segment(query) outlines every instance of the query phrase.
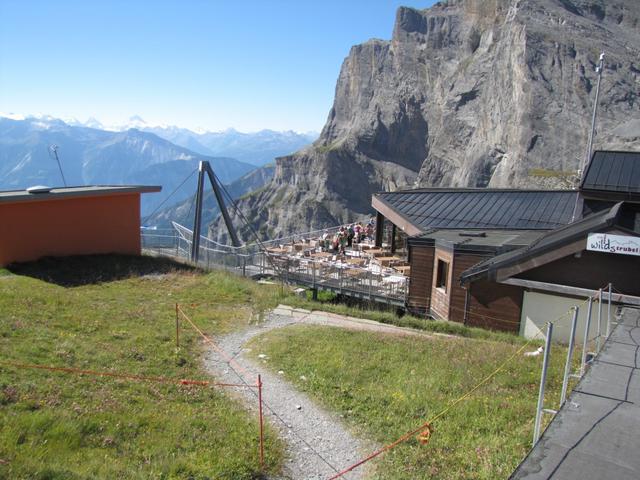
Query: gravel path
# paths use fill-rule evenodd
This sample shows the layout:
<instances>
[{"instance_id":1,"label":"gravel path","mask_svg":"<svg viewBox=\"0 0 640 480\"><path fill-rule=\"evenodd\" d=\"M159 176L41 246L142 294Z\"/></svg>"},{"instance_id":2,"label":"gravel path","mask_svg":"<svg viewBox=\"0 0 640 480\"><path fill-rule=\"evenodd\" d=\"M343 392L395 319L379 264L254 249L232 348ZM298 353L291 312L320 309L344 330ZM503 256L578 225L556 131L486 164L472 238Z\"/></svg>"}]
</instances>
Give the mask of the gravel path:
<instances>
[{"instance_id":1,"label":"gravel path","mask_svg":"<svg viewBox=\"0 0 640 480\"><path fill-rule=\"evenodd\" d=\"M374 449L375 445L356 438L346 429L337 415L328 413L317 405L305 394L297 390L280 376L269 371L266 366L253 361L245 355L244 344L253 337L276 328L281 328L296 324L313 324L333 326L357 330L374 331L402 335L431 336L410 330L369 321L336 315L302 310L279 306L259 325L254 325L242 331L232 333L216 340L221 349L234 358L234 362L248 373L243 373L247 381L253 383L258 373L262 376L265 418L281 433L287 444L287 458L284 468L284 478L297 480L312 479L326 479L355 462ZM216 351L209 350L205 358L206 368L223 382L238 382L238 375ZM248 408L254 413L257 408L256 391L245 389L241 394ZM366 477L367 469L366 464L341 478L354 480Z\"/></svg>"}]
</instances>

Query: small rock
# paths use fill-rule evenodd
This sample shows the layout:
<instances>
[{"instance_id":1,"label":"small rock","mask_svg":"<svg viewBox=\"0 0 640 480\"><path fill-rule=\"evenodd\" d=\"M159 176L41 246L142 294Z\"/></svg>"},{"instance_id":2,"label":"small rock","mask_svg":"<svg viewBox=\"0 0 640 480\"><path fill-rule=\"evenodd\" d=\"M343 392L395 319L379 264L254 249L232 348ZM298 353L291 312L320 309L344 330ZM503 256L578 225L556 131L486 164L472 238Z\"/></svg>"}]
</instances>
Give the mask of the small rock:
<instances>
[{"instance_id":1,"label":"small rock","mask_svg":"<svg viewBox=\"0 0 640 480\"><path fill-rule=\"evenodd\" d=\"M284 371L283 370L279 370L277 373L280 375L284 375Z\"/></svg>"},{"instance_id":2,"label":"small rock","mask_svg":"<svg viewBox=\"0 0 640 480\"><path fill-rule=\"evenodd\" d=\"M258 358L263 359L267 358L267 355L265 354L260 354L259 353Z\"/></svg>"},{"instance_id":3,"label":"small rock","mask_svg":"<svg viewBox=\"0 0 640 480\"><path fill-rule=\"evenodd\" d=\"M299 410L303 409L302 408L302 406L300 405L296 405L296 409Z\"/></svg>"},{"instance_id":4,"label":"small rock","mask_svg":"<svg viewBox=\"0 0 640 480\"><path fill-rule=\"evenodd\" d=\"M298 378L300 378L300 380L304 381L308 381L307 380L306 376L302 375Z\"/></svg>"}]
</instances>

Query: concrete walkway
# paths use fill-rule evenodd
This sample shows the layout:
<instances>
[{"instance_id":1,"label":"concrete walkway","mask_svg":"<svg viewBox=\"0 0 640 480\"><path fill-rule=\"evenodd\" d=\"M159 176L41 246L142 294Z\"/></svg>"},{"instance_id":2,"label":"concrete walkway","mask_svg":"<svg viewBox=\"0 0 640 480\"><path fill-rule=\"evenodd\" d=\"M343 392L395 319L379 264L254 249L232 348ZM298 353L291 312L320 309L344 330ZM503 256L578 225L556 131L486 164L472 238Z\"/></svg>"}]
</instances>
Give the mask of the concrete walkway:
<instances>
[{"instance_id":1,"label":"concrete walkway","mask_svg":"<svg viewBox=\"0 0 640 480\"><path fill-rule=\"evenodd\" d=\"M623 309L622 323L617 326L593 364L549 426L536 446L510 478L533 480L543 479L582 480L636 480L640 479L640 375L638 371L640 343L640 309Z\"/></svg>"}]
</instances>

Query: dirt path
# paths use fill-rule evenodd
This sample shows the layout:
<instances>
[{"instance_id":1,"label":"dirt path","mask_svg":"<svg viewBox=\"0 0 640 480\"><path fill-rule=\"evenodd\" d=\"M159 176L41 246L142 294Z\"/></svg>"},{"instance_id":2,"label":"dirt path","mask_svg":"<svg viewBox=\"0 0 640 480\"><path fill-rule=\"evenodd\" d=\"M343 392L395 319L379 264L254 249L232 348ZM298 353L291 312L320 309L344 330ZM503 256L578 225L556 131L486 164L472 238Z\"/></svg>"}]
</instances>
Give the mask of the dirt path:
<instances>
[{"instance_id":1,"label":"dirt path","mask_svg":"<svg viewBox=\"0 0 640 480\"><path fill-rule=\"evenodd\" d=\"M370 321L331 314L301 310L280 306L269 314L265 322L217 339L218 345L235 359L240 368L246 370L247 380L253 383L258 373L262 376L264 387L263 394L266 419L279 430L287 445L287 459L283 470L284 478L297 480L314 479L327 479L340 470L352 464L376 447L355 437L345 428L338 416L327 412L314 403L307 395L297 390L280 376L268 370L265 366L253 361L246 356L245 343L253 337L277 328L281 328L296 324L317 324L357 330L372 331L401 335L431 336L410 330ZM238 375L217 352L210 350L205 359L207 369L223 382L238 382ZM242 396L250 410L257 411L257 401L255 391L243 390ZM365 478L368 469L361 467L341 478L354 479Z\"/></svg>"}]
</instances>

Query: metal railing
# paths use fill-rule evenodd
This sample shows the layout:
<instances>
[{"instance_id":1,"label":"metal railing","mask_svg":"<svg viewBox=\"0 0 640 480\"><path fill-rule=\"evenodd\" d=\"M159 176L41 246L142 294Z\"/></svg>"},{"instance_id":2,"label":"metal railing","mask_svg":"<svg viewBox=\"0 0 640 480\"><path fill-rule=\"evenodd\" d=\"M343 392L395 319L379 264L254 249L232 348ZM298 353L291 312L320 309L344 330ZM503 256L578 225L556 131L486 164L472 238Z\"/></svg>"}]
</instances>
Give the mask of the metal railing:
<instances>
[{"instance_id":1,"label":"metal railing","mask_svg":"<svg viewBox=\"0 0 640 480\"><path fill-rule=\"evenodd\" d=\"M223 245L213 240L201 236L198 254L198 265L206 269L220 268L232 271L243 276L274 276L284 281L315 289L326 290L363 299L402 306L406 304L409 283L408 278L390 268L386 268L370 261L360 252L352 253L363 255L357 260L353 259L358 257L333 255L319 252L320 248L311 243L296 251L293 247L294 243L317 238L326 233L331 235L339 230L339 226L280 238L257 244L248 244L238 247ZM193 231L174 222L172 230L157 230L141 229L141 241L143 250L151 251L157 254L185 259L190 259L193 240ZM269 250L278 250L277 254ZM321 254L321 258L314 255Z\"/></svg>"},{"instance_id":2,"label":"metal railing","mask_svg":"<svg viewBox=\"0 0 640 480\"><path fill-rule=\"evenodd\" d=\"M545 413L555 416L566 402L569 389L569 382L571 378L581 380L587 372L587 368L599 355L605 343L609 338L612 332L611 306L613 299L613 284L609 283L605 288L600 288L596 294L590 296L583 303L587 303L587 313L579 367L576 372L571 372L574 368L572 361L575 344L579 310L580 306L576 305L572 307L571 326L558 409L544 408L547 372L551 350L554 322L559 322L563 316L547 323L547 331L545 337L545 343L538 399L534 423L534 430L532 446L535 447L541 436L542 417ZM597 333L590 339L590 332L592 323L593 305L596 301L598 305L598 310L595 328ZM602 333L604 320L602 310L605 301L607 306L606 317L606 333ZM589 346L594 343L594 352L589 352ZM614 328L619 324L615 323Z\"/></svg>"}]
</instances>

